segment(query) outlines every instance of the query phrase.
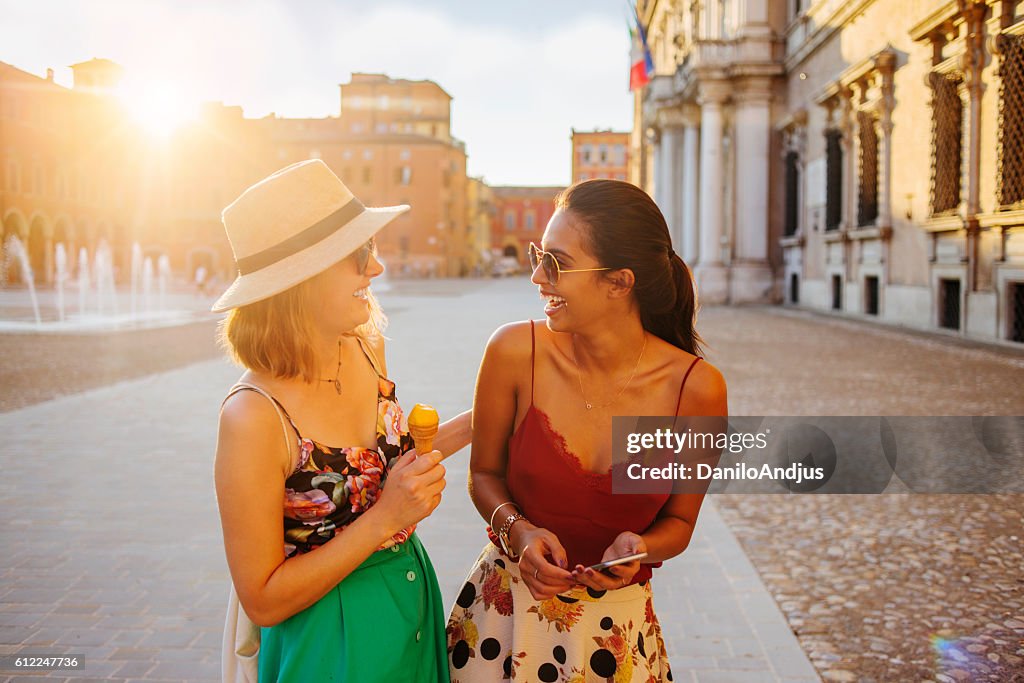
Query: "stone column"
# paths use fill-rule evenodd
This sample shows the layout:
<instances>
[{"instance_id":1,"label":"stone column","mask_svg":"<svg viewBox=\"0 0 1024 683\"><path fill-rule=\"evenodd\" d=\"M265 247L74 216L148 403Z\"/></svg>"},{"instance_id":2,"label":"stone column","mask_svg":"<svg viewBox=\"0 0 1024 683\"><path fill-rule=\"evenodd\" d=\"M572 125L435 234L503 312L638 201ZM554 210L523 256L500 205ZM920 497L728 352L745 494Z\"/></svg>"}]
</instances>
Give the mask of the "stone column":
<instances>
[{"instance_id":1,"label":"stone column","mask_svg":"<svg viewBox=\"0 0 1024 683\"><path fill-rule=\"evenodd\" d=\"M679 251L682 239L680 207L681 194L680 161L680 150L682 142L682 130L683 122L681 112L675 107L659 110L657 119L661 132L660 157L662 164L661 177L665 187L659 194L658 204L666 221L674 249Z\"/></svg>"},{"instance_id":2,"label":"stone column","mask_svg":"<svg viewBox=\"0 0 1024 683\"><path fill-rule=\"evenodd\" d=\"M652 152L652 167L653 177L651 180L652 188L652 196L656 204L662 206L662 198L665 187L665 183L663 179L663 157L661 147L661 130L654 126L647 128L647 139L650 145Z\"/></svg>"},{"instance_id":3,"label":"stone column","mask_svg":"<svg viewBox=\"0 0 1024 683\"><path fill-rule=\"evenodd\" d=\"M892 162L891 164L893 123L892 116L894 105L894 87L893 78L897 54L891 51L885 51L875 59L880 78L881 100L879 104L879 123L882 134L879 142L878 187L878 225L887 228L892 227L891 194Z\"/></svg>"},{"instance_id":4,"label":"stone column","mask_svg":"<svg viewBox=\"0 0 1024 683\"><path fill-rule=\"evenodd\" d=\"M700 84L699 101L701 108L700 165L700 236L699 243L700 259L696 268L696 276L699 300L706 304L725 303L728 298L728 286L727 271L722 260L723 214L724 167L722 146L723 126L723 115L722 108L729 91L726 81L710 81Z\"/></svg>"},{"instance_id":5,"label":"stone column","mask_svg":"<svg viewBox=\"0 0 1024 683\"><path fill-rule=\"evenodd\" d=\"M735 102L736 158L740 161L736 170L736 213L735 260L732 266L732 285L731 302L767 302L771 300L773 280L768 258L769 226L769 155L771 122L770 117L770 80L766 78L751 78L742 84Z\"/></svg>"},{"instance_id":6,"label":"stone column","mask_svg":"<svg viewBox=\"0 0 1024 683\"><path fill-rule=\"evenodd\" d=\"M684 124L683 143L681 218L682 241L680 254L686 263L691 266L697 262L699 253L699 190L698 179L699 157L699 142L700 108L693 104L684 104L682 110Z\"/></svg>"}]
</instances>

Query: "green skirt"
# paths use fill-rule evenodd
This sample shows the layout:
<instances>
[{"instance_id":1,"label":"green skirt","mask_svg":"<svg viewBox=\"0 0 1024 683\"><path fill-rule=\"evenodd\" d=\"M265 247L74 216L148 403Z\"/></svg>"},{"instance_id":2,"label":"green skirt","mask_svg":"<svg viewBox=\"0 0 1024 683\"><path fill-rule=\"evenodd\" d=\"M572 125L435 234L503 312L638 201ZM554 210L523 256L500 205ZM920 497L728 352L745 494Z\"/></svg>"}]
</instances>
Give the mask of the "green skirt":
<instances>
[{"instance_id":1,"label":"green skirt","mask_svg":"<svg viewBox=\"0 0 1024 683\"><path fill-rule=\"evenodd\" d=\"M414 533L406 543L373 554L315 604L275 626L262 628L259 658L259 683L322 681L345 683L383 681L398 683L449 683L445 629L445 619L435 572L425 550Z\"/></svg>"}]
</instances>

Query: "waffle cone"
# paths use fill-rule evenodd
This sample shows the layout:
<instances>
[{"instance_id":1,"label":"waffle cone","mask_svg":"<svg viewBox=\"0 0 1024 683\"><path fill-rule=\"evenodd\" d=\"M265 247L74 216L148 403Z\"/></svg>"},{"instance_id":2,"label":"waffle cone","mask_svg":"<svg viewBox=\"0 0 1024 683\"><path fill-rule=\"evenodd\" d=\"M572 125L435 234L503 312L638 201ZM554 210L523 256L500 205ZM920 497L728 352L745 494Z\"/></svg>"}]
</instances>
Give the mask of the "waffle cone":
<instances>
[{"instance_id":1,"label":"waffle cone","mask_svg":"<svg viewBox=\"0 0 1024 683\"><path fill-rule=\"evenodd\" d=\"M409 414L408 421L409 432L414 441L416 449L421 454L433 450L433 442L438 430L439 418L437 412L431 406L417 403Z\"/></svg>"}]
</instances>

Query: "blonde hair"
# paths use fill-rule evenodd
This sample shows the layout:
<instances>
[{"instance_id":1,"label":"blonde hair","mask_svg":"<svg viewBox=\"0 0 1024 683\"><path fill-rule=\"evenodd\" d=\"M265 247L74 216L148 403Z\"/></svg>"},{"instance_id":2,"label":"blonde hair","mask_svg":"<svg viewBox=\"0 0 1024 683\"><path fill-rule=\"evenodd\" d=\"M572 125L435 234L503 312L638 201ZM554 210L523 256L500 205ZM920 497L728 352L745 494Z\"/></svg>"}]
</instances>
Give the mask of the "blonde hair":
<instances>
[{"instance_id":1,"label":"blonde hair","mask_svg":"<svg viewBox=\"0 0 1024 683\"><path fill-rule=\"evenodd\" d=\"M288 379L299 377L308 384L317 380L319 371L314 345L316 326L313 316L317 275L269 298L232 309L218 327L218 342L234 362L250 370L268 372L279 378ZM388 321L374 295L368 291L370 319L349 333L372 342L382 336Z\"/></svg>"}]
</instances>

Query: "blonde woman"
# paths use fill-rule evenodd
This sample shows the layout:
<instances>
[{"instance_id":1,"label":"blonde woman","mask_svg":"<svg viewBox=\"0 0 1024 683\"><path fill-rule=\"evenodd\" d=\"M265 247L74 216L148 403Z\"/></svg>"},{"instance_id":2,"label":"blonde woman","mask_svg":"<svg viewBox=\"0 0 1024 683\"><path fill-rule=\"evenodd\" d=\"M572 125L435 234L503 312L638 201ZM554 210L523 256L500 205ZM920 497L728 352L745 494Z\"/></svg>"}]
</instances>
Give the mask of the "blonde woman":
<instances>
[{"instance_id":1,"label":"blonde woman","mask_svg":"<svg viewBox=\"0 0 1024 683\"><path fill-rule=\"evenodd\" d=\"M393 383L387 375L382 327L385 320L370 290L371 281L384 271L376 256L374 234L409 207L366 208L322 162L317 159L289 166L248 189L222 215L240 275L212 309L230 312L223 324L222 338L233 358L247 369L222 405L214 478L229 569L242 608L260 628L259 681L447 681L443 612L433 567L414 530L439 504L445 484L442 457L463 447L469 440L468 412L441 426L434 451L417 455L405 430Z\"/></svg>"}]
</instances>

